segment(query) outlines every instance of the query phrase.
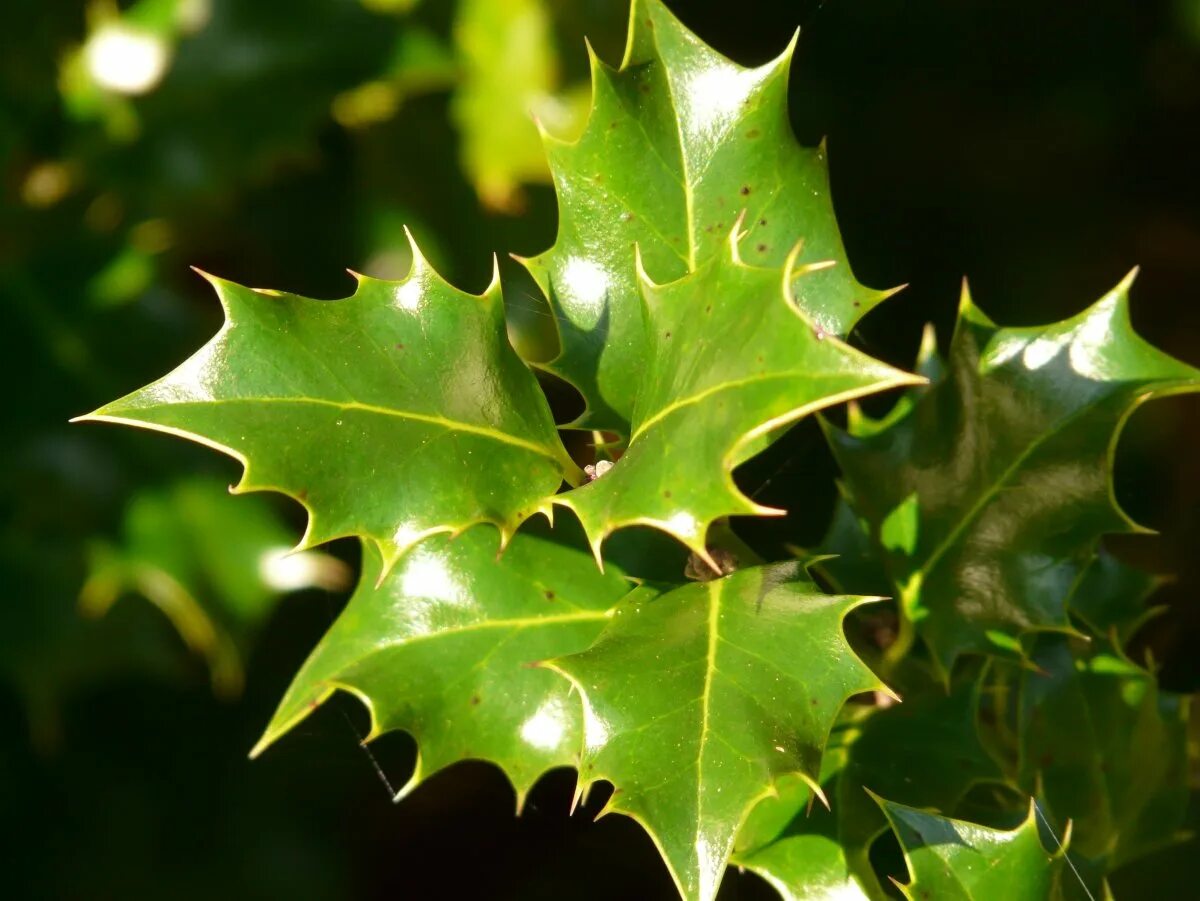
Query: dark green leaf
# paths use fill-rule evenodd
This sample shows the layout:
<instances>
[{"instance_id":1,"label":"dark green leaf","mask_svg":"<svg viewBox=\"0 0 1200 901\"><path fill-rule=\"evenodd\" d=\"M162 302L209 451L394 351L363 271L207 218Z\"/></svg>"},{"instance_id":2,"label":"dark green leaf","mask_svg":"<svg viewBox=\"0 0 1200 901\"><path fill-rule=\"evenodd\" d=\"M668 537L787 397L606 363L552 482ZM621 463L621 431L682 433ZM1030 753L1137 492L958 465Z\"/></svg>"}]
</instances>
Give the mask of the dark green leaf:
<instances>
[{"instance_id":1,"label":"dark green leaf","mask_svg":"<svg viewBox=\"0 0 1200 901\"><path fill-rule=\"evenodd\" d=\"M1032 659L1040 671L1024 673L1021 706L1021 777L1028 789L1040 788L1050 814L1058 823L1073 822L1071 853L1104 861L1110 870L1179 839L1188 802L1186 734L1189 707L1185 698L1159 691L1153 676L1098 639L1092 651L1077 658L1068 639L1056 635L1039 638Z\"/></svg>"},{"instance_id":2,"label":"dark green leaf","mask_svg":"<svg viewBox=\"0 0 1200 901\"><path fill-rule=\"evenodd\" d=\"M1068 607L1097 634L1104 637L1114 632L1119 641L1127 641L1142 624L1156 612L1146 605L1147 600L1159 587L1162 580L1118 560L1110 554L1102 551L1089 564L1071 595Z\"/></svg>"},{"instance_id":3,"label":"dark green leaf","mask_svg":"<svg viewBox=\"0 0 1200 901\"><path fill-rule=\"evenodd\" d=\"M905 618L926 641L944 670L963 652L1019 653L1019 637L1031 630L1068 629L1067 599L1104 533L1137 529L1112 499L1110 480L1114 443L1130 411L1149 398L1198 388L1198 371L1154 349L1134 333L1128 317L1129 278L1092 307L1070 319L1048 326L1007 329L996 326L964 295L946 374L882 427L859 417L848 430L827 429L845 478L845 492L887 566Z\"/></svg>"}]
</instances>

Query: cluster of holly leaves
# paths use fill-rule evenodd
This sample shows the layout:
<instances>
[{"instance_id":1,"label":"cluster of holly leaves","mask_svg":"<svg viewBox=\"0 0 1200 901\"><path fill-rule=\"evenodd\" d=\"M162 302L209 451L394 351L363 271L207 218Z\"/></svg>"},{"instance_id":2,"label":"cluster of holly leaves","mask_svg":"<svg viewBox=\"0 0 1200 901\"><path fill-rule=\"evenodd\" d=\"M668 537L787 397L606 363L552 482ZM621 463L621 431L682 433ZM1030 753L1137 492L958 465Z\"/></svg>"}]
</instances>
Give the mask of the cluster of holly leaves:
<instances>
[{"instance_id":1,"label":"cluster of holly leaves","mask_svg":"<svg viewBox=\"0 0 1200 901\"><path fill-rule=\"evenodd\" d=\"M632 817L649 832L684 899L713 899L730 864L757 872L787 898L879 898L897 890L876 874L871 853L881 835L895 835L909 871L897 889L911 898L1103 898L1107 872L1177 839L1187 799L1186 700L1158 690L1153 672L1124 653L1154 581L1102 553L1101 536L1136 529L1111 494L1112 452L1123 423L1143 400L1200 387L1200 372L1142 342L1129 325L1130 278L1074 318L1041 327L1002 328L964 293L945 354L928 332L912 374L873 359L844 340L857 321L890 293L858 285L844 256L829 197L824 150L800 147L788 127L786 96L791 47L761 68L743 68L708 48L657 0L634 0L625 55L617 69L592 56L592 103L584 132L571 142L544 135L561 217L554 247L524 262L553 308L562 348L551 362L527 364L508 343L500 278L478 297L450 286L412 243L412 270L399 282L361 276L351 298L325 302L210 278L227 317L217 336L169 375L83 418L149 428L195 440L239 459L245 471L235 491L283 491L309 513L299 550L351 535L361 541L364 561L356 594L296 676L254 753L261 753L340 689L367 705L372 733L403 729L417 740L420 758L402 796L435 772L467 757L495 762L523 798L547 769L577 767L580 798L599 780L613 785L608 811ZM823 547L768 561L736 536L736 517L778 515L740 492L731 473L807 415L819 416L842 473L839 507ZM575 421L557 426L534 371L539 367L576 387L587 406ZM881 419L864 414L855 400L891 390L896 401ZM588 458L568 454L560 428L590 437Z\"/></svg>"},{"instance_id":2,"label":"cluster of holly leaves","mask_svg":"<svg viewBox=\"0 0 1200 901\"><path fill-rule=\"evenodd\" d=\"M226 495L227 478L188 448L123 441L66 427L66 419L172 363L209 332L215 312L199 303L186 265L238 248L247 272L306 251L287 221L312 206L316 173L336 169L338 141L354 146L354 168L337 176L345 189L322 209L339 241L320 234L321 251L306 253L313 271L347 263L382 277L408 270L402 223L411 222L434 259L448 260L432 236L447 229L431 212L474 225L484 247L491 222L520 228L526 185L550 179L531 109L550 126L568 128L584 113L577 74L561 65L555 29L574 29L578 3L551 7L543 0L474 0L422 6L410 0L363 0L353 3L212 0L89 1L7 6L0 42L0 172L7 196L0 206L0 293L11 316L9 372L38 372L38 400L10 413L11 440L0 451L0 575L8 595L39 600L0 607L0 681L20 697L34 745L45 751L61 745L63 700L127 675L186 683L194 670L178 639L204 659L218 696L236 697L248 654L283 593L342 580L331 557L278 558L295 541L275 499L263 496L234 503ZM396 130L425 134L431 146L409 143L402 167L438 184L438 196L419 196L420 179L396 174ZM155 614L118 601L143 597L169 618L177 638ZM102 349L120 345L119 360ZM515 214L483 217L482 209Z\"/></svg>"}]
</instances>

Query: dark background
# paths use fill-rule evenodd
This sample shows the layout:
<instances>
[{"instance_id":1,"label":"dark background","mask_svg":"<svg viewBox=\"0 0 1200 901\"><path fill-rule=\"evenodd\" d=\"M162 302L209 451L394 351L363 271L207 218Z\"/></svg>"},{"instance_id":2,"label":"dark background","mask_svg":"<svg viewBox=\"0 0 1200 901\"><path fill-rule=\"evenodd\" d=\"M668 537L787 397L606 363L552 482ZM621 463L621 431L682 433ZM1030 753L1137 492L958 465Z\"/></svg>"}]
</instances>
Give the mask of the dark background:
<instances>
[{"instance_id":1,"label":"dark background","mask_svg":"<svg viewBox=\"0 0 1200 901\"><path fill-rule=\"evenodd\" d=\"M484 764L458 764L396 807L358 739L366 719L354 703L331 703L253 765L245 757L295 669L335 615L340 601L313 592L282 602L254 643L242 698L214 700L201 664L178 650L174 664L120 663L75 674L79 645L58 641L55 623L73 618L87 540L114 530L129 491L202 470L235 482L234 463L165 438L65 421L162 374L216 330L220 310L188 264L237 280L326 298L350 293L344 266L357 267L390 238L376 223L408 219L442 271L464 289L483 289L494 252L536 253L554 240L553 191L533 186L521 217L486 212L458 168L444 91L409 100L389 122L350 131L329 118L330 98L380 72L401 18L377 17L348 0L216 0L211 27L184 42L160 90L137 100L143 138L124 145L69 110L58 89L58 60L87 33L83 6L59 0L17 1L0 8L0 367L7 385L0 465L0 664L32 655L54 673L53 698L30 699L27 680L0 683L0 798L5 896L27 898L426 898L675 897L651 844L630 821L566 814L574 779L558 772L539 783L519 820L504 777ZM867 318L854 337L867 351L908 366L925 320L947 337L964 274L978 303L998 322L1016 325L1055 321L1087 306L1138 264L1132 318L1146 339L1195 365L1200 358L1200 0L1071 2L886 0L675 2L670 6L709 43L746 65L771 59L803 25L792 81L792 121L806 144L827 136L836 207L853 268L866 285L910 287ZM1135 414L1118 449L1117 494L1127 511L1161 534L1110 543L1124 558L1178 578L1155 597L1171 610L1145 628L1137 644L1161 662L1164 685L1188 693L1200 687L1200 614L1194 597L1200 582L1200 397L1160 400ZM832 498L831 465L814 430L803 425L740 476L749 485L772 479L760 500L791 499L786 538L804 543L820 537ZM173 237L140 286L117 304L87 300L96 275L126 246L124 226L106 226L102 196L118 197L124 221L167 220ZM583 33L609 62L619 60L625 13L620 0L552 3L568 74L583 76ZM106 622L74 631L72 641L177 640L150 607L123 601ZM48 209L23 203L20 190L31 168L44 159L76 161L84 185ZM1161 862L1115 880L1119 898L1174 897ZM399 785L412 761L408 739L390 734L372 746L379 766ZM506 264L506 291L517 314L537 302ZM451 5L427 0L419 15L444 34ZM749 877L728 879L727 897L759 897L763 889ZM248 73L227 62L249 47L262 57ZM39 733L37 705L53 704L52 727ZM1172 852L1185 870L1195 845ZM298 527L297 507L278 504Z\"/></svg>"}]
</instances>

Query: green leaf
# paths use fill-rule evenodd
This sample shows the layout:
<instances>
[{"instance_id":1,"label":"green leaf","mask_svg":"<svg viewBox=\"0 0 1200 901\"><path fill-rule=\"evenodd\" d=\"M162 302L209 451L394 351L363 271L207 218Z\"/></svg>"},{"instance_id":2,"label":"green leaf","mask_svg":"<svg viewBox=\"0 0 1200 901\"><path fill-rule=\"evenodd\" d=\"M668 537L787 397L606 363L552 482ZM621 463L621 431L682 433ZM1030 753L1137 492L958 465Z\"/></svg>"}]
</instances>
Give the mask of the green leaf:
<instances>
[{"instance_id":1,"label":"green leaf","mask_svg":"<svg viewBox=\"0 0 1200 901\"><path fill-rule=\"evenodd\" d=\"M755 803L776 791L778 781L799 777L816 787L823 747L836 714L849 695L884 687L851 650L841 628L846 613L868 599L822 595L797 563L744 569L724 578L680 587L660 595L643 587L618 606L609 625L591 649L544 663L572 681L584 700L584 742L580 782L585 786L604 778L616 787L608 809L633 817L650 832L685 899L714 898L738 829Z\"/></svg>"},{"instance_id":2,"label":"green leaf","mask_svg":"<svg viewBox=\"0 0 1200 901\"><path fill-rule=\"evenodd\" d=\"M672 283L657 286L642 273L641 288L652 351L639 370L642 386L632 418L633 429L626 452L605 476L554 500L579 515L599 559L602 541L614 530L634 524L650 525L672 534L699 555L706 555L706 534L712 521L728 515L770 515L782 512L755 503L736 488L731 471L789 425L811 412L846 400L919 380L862 354L813 325L797 307L793 287L801 283L794 255L782 268L763 270L740 261L734 238L737 225L724 252L710 257L695 271Z\"/></svg>"},{"instance_id":3,"label":"green leaf","mask_svg":"<svg viewBox=\"0 0 1200 901\"><path fill-rule=\"evenodd\" d=\"M853 872L839 834L840 808L835 804L833 810L815 802L816 797L807 783L799 779L778 781L778 795L765 798L756 805L739 831L732 863L750 870L765 880L787 901L864 901L874 897L867 888L875 883L873 874L864 882L859 879L864 874ZM847 759L846 735L854 728L843 723L834 728L822 760L821 785L826 797L835 797L839 778ZM843 721L856 719L855 714L843 711Z\"/></svg>"},{"instance_id":4,"label":"green leaf","mask_svg":"<svg viewBox=\"0 0 1200 901\"><path fill-rule=\"evenodd\" d=\"M824 773L823 783L832 800L832 813L811 812L802 796L791 799L791 821L777 836L736 860L764 876L773 886L786 887L785 898L823 897L813 887L836 884L851 897L882 897L885 893L876 878L869 858L870 846L888 824L868 792L952 813L967 792L978 783L1002 781L1003 773L981 743L977 728L979 680L972 672L956 679L949 694L923 677L914 680L909 667L909 684L904 687L905 702L885 707L858 708L844 713L836 771ZM769 799L759 806L783 807L783 801Z\"/></svg>"},{"instance_id":5,"label":"green leaf","mask_svg":"<svg viewBox=\"0 0 1200 901\"><path fill-rule=\"evenodd\" d=\"M125 513L120 543L96 542L92 548L90 571L80 595L81 611L90 616L104 615L123 594L137 594L156 606L170 620L188 647L208 659L215 691L226 695L239 693L243 679L243 658L253 637L283 592L315 587L337 589L348 581L348 573L338 560L315 551L287 554L291 543L288 529L264 500L241 504L231 499L223 481L193 477L161 491L147 491L132 498Z\"/></svg>"},{"instance_id":6,"label":"green leaf","mask_svg":"<svg viewBox=\"0 0 1200 901\"><path fill-rule=\"evenodd\" d=\"M1153 676L1101 641L1093 641L1094 650L1078 658L1065 637L1047 635L1038 640L1032 659L1040 671L1022 674L1020 773L1026 788L1039 787L1051 815L1060 822L1073 821L1071 852L1104 861L1110 870L1180 839L1188 802L1187 766L1188 699L1160 691Z\"/></svg>"},{"instance_id":7,"label":"green leaf","mask_svg":"<svg viewBox=\"0 0 1200 901\"><path fill-rule=\"evenodd\" d=\"M739 239L744 257L757 266L781 266L798 239L805 241L801 262L837 261L838 265L806 279L796 293L798 305L824 333L842 335L888 292L866 290L856 282L847 264L830 200L824 150L800 148L791 132L786 107L787 79L795 41L775 60L759 68L742 68L708 47L679 22L659 0L633 0L627 48L619 71L592 57L593 100L587 128L575 143L546 139L560 207L558 237L552 249L525 262L558 314L562 354L545 368L579 388L588 406L575 426L629 433L643 368L653 353L653 328L644 325L633 248L639 247L646 271L658 282L674 281L724 251L724 241L741 211L748 231Z\"/></svg>"},{"instance_id":8,"label":"green leaf","mask_svg":"<svg viewBox=\"0 0 1200 901\"><path fill-rule=\"evenodd\" d=\"M492 522L506 540L525 519L545 508L564 475L577 479L577 471L559 441L549 409L534 377L508 344L498 280L479 298L453 289L425 262L413 244L413 268L405 280L391 283L359 276L357 292L345 301L317 301L211 279L226 312L226 324L207 345L168 376L82 419L130 424L189 438L236 457L246 469L236 491L277 489L300 501L310 514L301 549L350 534L365 537L381 551L386 569L409 547L431 533L460 531L476 522Z\"/></svg>"},{"instance_id":9,"label":"green leaf","mask_svg":"<svg viewBox=\"0 0 1200 901\"><path fill-rule=\"evenodd\" d=\"M1049 855L1041 845L1033 803L1025 821L1014 830L998 830L959 820L949 819L879 798L878 802L891 823L904 850L912 881L900 888L908 899L936 899L940 901L987 901L1006 898L1028 901L1059 901L1062 897L1062 857Z\"/></svg>"},{"instance_id":10,"label":"green leaf","mask_svg":"<svg viewBox=\"0 0 1200 901\"><path fill-rule=\"evenodd\" d=\"M1156 609L1147 607L1146 600L1163 584L1161 579L1123 563L1103 550L1091 561L1071 595L1069 608L1098 635L1105 636L1115 633L1119 642L1127 641L1145 621L1155 615Z\"/></svg>"},{"instance_id":11,"label":"green leaf","mask_svg":"<svg viewBox=\"0 0 1200 901\"><path fill-rule=\"evenodd\" d=\"M1053 326L998 328L964 294L945 374L881 424L855 415L847 432L830 426L826 430L844 475L844 492L884 560L907 622L923 637L943 671L963 652L1017 653L1021 636L1032 630L1068 630L1067 599L1104 533L1137 529L1113 500L1110 479L1115 442L1130 412L1148 398L1197 389L1200 372L1154 349L1134 333L1128 317L1128 278L1091 308ZM889 547L882 546L885 524Z\"/></svg>"},{"instance_id":12,"label":"green leaf","mask_svg":"<svg viewBox=\"0 0 1200 901\"><path fill-rule=\"evenodd\" d=\"M384 577L380 555L366 545L362 580L352 600L296 676L253 754L257 755L310 714L338 688L350 692L364 702L372 718L368 739L399 728L414 736L419 746L418 766L398 796L406 795L422 780L458 760L477 757L497 763L514 783L520 805L539 775L552 767L577 765L581 740L580 709L564 679L530 665L544 658L584 650L601 631L617 601L630 590L628 581L615 569L601 575L580 539L548 528L521 530L501 557L495 531L477 526L457 537L433 536L412 550Z\"/></svg>"},{"instance_id":13,"label":"green leaf","mask_svg":"<svg viewBox=\"0 0 1200 901\"><path fill-rule=\"evenodd\" d=\"M462 71L461 82L452 100L452 115L461 133L463 166L486 207L505 212L519 212L523 204L519 187L523 182L548 182L550 175L536 120L552 132L572 131L585 117L586 99L584 95L555 95L559 85L559 62L553 39L553 22L544 0L460 0L455 18L454 41Z\"/></svg>"}]
</instances>

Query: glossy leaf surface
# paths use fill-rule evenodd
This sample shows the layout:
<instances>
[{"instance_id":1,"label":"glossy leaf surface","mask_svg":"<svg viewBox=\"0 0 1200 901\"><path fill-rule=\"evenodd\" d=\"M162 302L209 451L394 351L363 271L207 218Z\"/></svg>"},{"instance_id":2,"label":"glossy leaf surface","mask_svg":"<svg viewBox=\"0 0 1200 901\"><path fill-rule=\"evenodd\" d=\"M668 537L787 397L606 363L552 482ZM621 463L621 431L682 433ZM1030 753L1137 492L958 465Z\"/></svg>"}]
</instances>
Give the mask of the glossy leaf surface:
<instances>
[{"instance_id":1,"label":"glossy leaf surface","mask_svg":"<svg viewBox=\"0 0 1200 901\"><path fill-rule=\"evenodd\" d=\"M588 651L544 664L568 677L584 700L584 743L580 780L586 785L605 778L616 787L608 809L634 817L652 834L684 898L708 901L715 896L738 829L755 803L775 790L778 780L799 777L816 784L825 740L840 708L849 695L882 687L875 675L852 653L841 628L845 614L866 599L822 595L795 563L741 570L724 578L677 588L662 594L642 588L617 608L606 631Z\"/></svg>"},{"instance_id":2,"label":"glossy leaf surface","mask_svg":"<svg viewBox=\"0 0 1200 901\"><path fill-rule=\"evenodd\" d=\"M576 765L581 741L579 704L564 679L530 665L544 658L584 650L602 630L612 607L629 590L629 583L616 569L600 574L582 541L544 528L523 530L499 558L496 531L479 525L454 538L440 534L427 539L407 554L381 582L382 560L370 546L365 548L362 580L355 596L296 676L255 751L255 755L298 724L338 688L355 694L371 713L371 737L401 728L418 742L419 761L403 795L428 776L458 760L477 757L498 763L512 781L520 803L537 778L549 768Z\"/></svg>"},{"instance_id":3,"label":"glossy leaf surface","mask_svg":"<svg viewBox=\"0 0 1200 901\"><path fill-rule=\"evenodd\" d=\"M747 232L740 242L744 259L758 266L780 266L798 240L805 240L801 262L836 261L837 265L804 280L796 292L798 305L824 332L841 335L886 293L865 289L855 281L845 257L830 201L824 150L800 148L792 134L787 115L787 81L794 43L770 64L748 70L719 55L690 32L657 0L634 0L625 55L618 71L592 58L593 102L587 127L577 142L546 141L559 202L559 229L554 248L526 262L557 313L563 352L546 368L579 388L589 406L576 425L629 433L643 368L652 356L653 328L644 324L634 257L635 244L651 277L659 283L677 279L724 251L725 238L743 210ZM697 317L704 304L696 300L689 307Z\"/></svg>"},{"instance_id":4,"label":"glossy leaf surface","mask_svg":"<svg viewBox=\"0 0 1200 901\"><path fill-rule=\"evenodd\" d=\"M755 873L771 885L785 901L867 901L876 897L868 889L873 879L864 884L851 866L838 833L839 811L816 803L808 786L798 781L782 787L777 798L766 798L756 806L738 836L738 847L732 862ZM832 747L833 737L824 759L822 785L826 795L833 796L844 759L843 749Z\"/></svg>"},{"instance_id":5,"label":"glossy leaf surface","mask_svg":"<svg viewBox=\"0 0 1200 901\"><path fill-rule=\"evenodd\" d=\"M908 899L936 899L940 901L988 901L1005 898L1018 898L1030 901L1059 901L1062 897L1062 858L1049 855L1042 846L1032 805L1025 821L1015 830L1000 830L926 813L915 808L880 799L879 803L900 840L912 879L902 890Z\"/></svg>"},{"instance_id":6,"label":"glossy leaf surface","mask_svg":"<svg viewBox=\"0 0 1200 901\"><path fill-rule=\"evenodd\" d=\"M476 522L492 522L506 538L557 489L565 473L576 473L559 440L547 405L534 378L507 343L498 281L479 298L453 289L421 258L414 245L414 267L405 281L387 282L360 277L357 293L345 300L319 301L212 280L225 310L227 323L207 345L168 376L84 418L146 427L195 440L236 457L246 468L236 491L271 489L289 493L310 511L302 548L347 535L363 536L381 551L386 567L426 534L458 531Z\"/></svg>"},{"instance_id":7,"label":"glossy leaf surface","mask_svg":"<svg viewBox=\"0 0 1200 901\"><path fill-rule=\"evenodd\" d=\"M1136 405L1154 396L1197 389L1200 372L1152 348L1134 333L1128 318L1128 279L1093 306L1074 317L1046 327L999 328L964 294L945 375L900 414L879 424L859 417L848 430L827 429L844 477L845 493L885 562L904 613L945 670L963 652L1019 653L1019 637L1030 630L1068 628L1067 599L1104 533L1136 529L1117 506L1111 492L1112 453L1123 422Z\"/></svg>"},{"instance_id":8,"label":"glossy leaf surface","mask_svg":"<svg viewBox=\"0 0 1200 901\"><path fill-rule=\"evenodd\" d=\"M978 681L971 673L955 681L949 694L923 677L901 684L905 702L884 707L848 708L838 729L837 769L822 780L833 807L829 812L816 811L802 794L766 800L759 807L777 807L774 816L791 816L785 827L749 854L737 858L793 898L826 898L835 886L849 897L884 897L869 858L871 844L887 827L887 821L868 792L951 813L967 792L978 783L1002 780L1002 772L981 743L977 730ZM755 810L755 817L762 817L766 811Z\"/></svg>"},{"instance_id":9,"label":"glossy leaf surface","mask_svg":"<svg viewBox=\"0 0 1200 901\"><path fill-rule=\"evenodd\" d=\"M882 364L821 331L798 310L792 290L813 273L796 275L791 264L775 269L756 268L740 261L732 238L723 253L713 256L681 280L661 286L642 278L641 291L650 330L650 353L642 367L642 387L632 419L633 430L626 452L605 476L555 500L578 514L597 553L606 535L623 526L645 523L672 534L698 554L704 555L709 523L726 515L779 513L750 501L733 483L732 468L760 450L776 433L803 416L842 401L894 386L914 383L916 378Z\"/></svg>"},{"instance_id":10,"label":"glossy leaf surface","mask_svg":"<svg viewBox=\"0 0 1200 901\"><path fill-rule=\"evenodd\" d=\"M1104 862L1109 870L1179 839L1188 803L1187 699L1158 690L1154 677L1097 639L1094 652L1074 655L1067 638L1047 635L1039 640L1032 659L1040 671L1023 674L1021 711L1021 777L1027 787L1039 786L1051 816L1059 822L1073 821L1071 851Z\"/></svg>"}]
</instances>

